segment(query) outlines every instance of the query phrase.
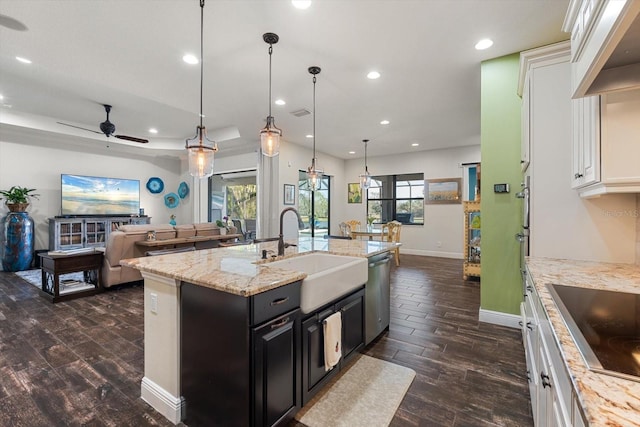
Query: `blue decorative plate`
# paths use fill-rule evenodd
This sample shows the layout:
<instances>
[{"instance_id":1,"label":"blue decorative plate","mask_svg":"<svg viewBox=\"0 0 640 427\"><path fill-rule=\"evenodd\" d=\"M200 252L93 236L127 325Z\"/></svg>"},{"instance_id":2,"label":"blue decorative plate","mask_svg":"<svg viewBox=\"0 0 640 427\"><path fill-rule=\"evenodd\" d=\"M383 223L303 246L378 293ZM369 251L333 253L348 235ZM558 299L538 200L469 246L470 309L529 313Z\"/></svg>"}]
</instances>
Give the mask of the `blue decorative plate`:
<instances>
[{"instance_id":1,"label":"blue decorative plate","mask_svg":"<svg viewBox=\"0 0 640 427\"><path fill-rule=\"evenodd\" d=\"M179 204L179 199L178 195L172 192L165 195L164 198L165 205L169 208L176 208Z\"/></svg>"},{"instance_id":2,"label":"blue decorative plate","mask_svg":"<svg viewBox=\"0 0 640 427\"><path fill-rule=\"evenodd\" d=\"M187 183L183 181L183 182L180 183L178 189L178 194L181 199L184 199L189 193L189 188Z\"/></svg>"},{"instance_id":3,"label":"blue decorative plate","mask_svg":"<svg viewBox=\"0 0 640 427\"><path fill-rule=\"evenodd\" d=\"M164 189L164 184L162 180L160 178L156 177L150 177L146 184L146 187L151 194L156 194L161 193Z\"/></svg>"}]
</instances>

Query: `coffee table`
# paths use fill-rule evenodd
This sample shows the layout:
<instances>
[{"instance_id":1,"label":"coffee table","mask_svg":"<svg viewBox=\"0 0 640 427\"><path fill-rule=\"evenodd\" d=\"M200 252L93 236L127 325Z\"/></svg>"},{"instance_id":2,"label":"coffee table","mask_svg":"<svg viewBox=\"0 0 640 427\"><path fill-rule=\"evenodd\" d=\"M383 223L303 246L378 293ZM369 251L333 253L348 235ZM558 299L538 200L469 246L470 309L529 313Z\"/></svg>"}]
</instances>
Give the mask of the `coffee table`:
<instances>
[{"instance_id":1,"label":"coffee table","mask_svg":"<svg viewBox=\"0 0 640 427\"><path fill-rule=\"evenodd\" d=\"M86 253L63 255L51 255L46 253L40 254L41 260L42 282L42 290L45 294L53 303L70 300L95 294L102 291L100 268L102 267L103 256L103 252L90 252ZM83 281L70 280L66 281L60 279L60 275L82 271L83 275Z\"/></svg>"}]
</instances>

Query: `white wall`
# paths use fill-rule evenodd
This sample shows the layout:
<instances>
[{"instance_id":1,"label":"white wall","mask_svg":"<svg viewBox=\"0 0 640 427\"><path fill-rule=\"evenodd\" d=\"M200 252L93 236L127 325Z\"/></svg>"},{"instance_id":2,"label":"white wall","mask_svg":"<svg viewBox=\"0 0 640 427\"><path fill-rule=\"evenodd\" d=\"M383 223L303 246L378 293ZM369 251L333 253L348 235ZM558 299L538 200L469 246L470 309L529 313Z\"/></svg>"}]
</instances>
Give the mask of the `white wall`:
<instances>
[{"instance_id":1,"label":"white wall","mask_svg":"<svg viewBox=\"0 0 640 427\"><path fill-rule=\"evenodd\" d=\"M425 224L421 226L404 226L401 234L402 252L412 254L458 258L462 258L463 246L463 212L461 203L450 205L425 205ZM463 170L460 163L480 162L480 144L466 147L427 151L378 157L368 157L367 161L369 172L373 175L385 175L411 173L424 173L424 179L449 178L462 177ZM363 159L356 159L345 162L345 178L340 201L344 208L343 216L333 218L335 225L342 221L353 219L360 220L362 224L366 224L366 200L361 204L346 204L347 182L358 182L358 176L364 169Z\"/></svg>"},{"instance_id":2,"label":"white wall","mask_svg":"<svg viewBox=\"0 0 640 427\"><path fill-rule=\"evenodd\" d=\"M73 174L133 179L140 179L140 206L145 209L145 214L152 217L152 224L168 223L170 214L175 214L178 221L191 217L191 193L176 209L169 209L164 204L163 194L177 191L178 185L183 179L180 172L181 168L179 159L133 156L106 152L99 154L79 151L78 147L62 147L58 144L54 147L49 147L44 144L39 146L0 141L0 189L7 189L14 185L35 188L40 197L32 202L29 211L35 222L36 231L35 242L36 249L48 249L48 218L59 215L61 207L61 174ZM147 179L154 176L160 177L164 181L165 191L160 195L151 194L146 188ZM0 215L4 215L7 211L3 202L0 206Z\"/></svg>"},{"instance_id":3,"label":"white wall","mask_svg":"<svg viewBox=\"0 0 640 427\"><path fill-rule=\"evenodd\" d=\"M635 212L636 194L612 194L592 199L583 199L571 188L572 172L571 116L570 81L571 64L564 62L535 69L535 81L532 85L531 96L536 101L532 103L530 114L535 125L531 141L531 163L527 172L531 175L531 193L530 256L609 262L634 263L636 255L636 218L629 214Z\"/></svg>"}]
</instances>

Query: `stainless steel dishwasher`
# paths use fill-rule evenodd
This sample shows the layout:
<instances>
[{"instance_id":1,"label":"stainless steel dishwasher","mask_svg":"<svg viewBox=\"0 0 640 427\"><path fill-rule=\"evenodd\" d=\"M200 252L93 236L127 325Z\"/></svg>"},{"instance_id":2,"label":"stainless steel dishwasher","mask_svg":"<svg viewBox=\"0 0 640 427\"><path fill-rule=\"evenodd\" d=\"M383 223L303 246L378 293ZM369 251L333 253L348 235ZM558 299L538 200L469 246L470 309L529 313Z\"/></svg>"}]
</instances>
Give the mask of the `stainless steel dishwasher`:
<instances>
[{"instance_id":1,"label":"stainless steel dishwasher","mask_svg":"<svg viewBox=\"0 0 640 427\"><path fill-rule=\"evenodd\" d=\"M380 254L368 258L368 279L365 289L365 346L372 341L383 331L388 328L390 319L390 265L391 255L388 253Z\"/></svg>"}]
</instances>

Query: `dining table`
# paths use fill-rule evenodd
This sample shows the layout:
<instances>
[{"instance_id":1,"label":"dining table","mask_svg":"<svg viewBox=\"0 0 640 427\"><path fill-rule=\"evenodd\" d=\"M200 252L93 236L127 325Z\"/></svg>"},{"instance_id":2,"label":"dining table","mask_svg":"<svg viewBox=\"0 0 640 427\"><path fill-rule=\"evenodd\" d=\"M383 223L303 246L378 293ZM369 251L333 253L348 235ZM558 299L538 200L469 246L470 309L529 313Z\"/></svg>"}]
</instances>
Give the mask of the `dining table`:
<instances>
[{"instance_id":1,"label":"dining table","mask_svg":"<svg viewBox=\"0 0 640 427\"><path fill-rule=\"evenodd\" d=\"M377 241L378 240L382 240L382 239L384 235L383 231L380 229L372 229L370 230L355 230L351 231L352 236L355 238L366 237L370 240L374 240L375 237Z\"/></svg>"}]
</instances>

